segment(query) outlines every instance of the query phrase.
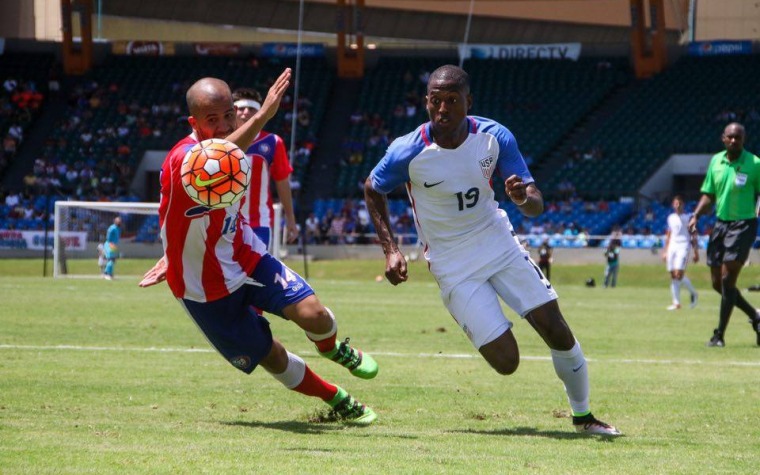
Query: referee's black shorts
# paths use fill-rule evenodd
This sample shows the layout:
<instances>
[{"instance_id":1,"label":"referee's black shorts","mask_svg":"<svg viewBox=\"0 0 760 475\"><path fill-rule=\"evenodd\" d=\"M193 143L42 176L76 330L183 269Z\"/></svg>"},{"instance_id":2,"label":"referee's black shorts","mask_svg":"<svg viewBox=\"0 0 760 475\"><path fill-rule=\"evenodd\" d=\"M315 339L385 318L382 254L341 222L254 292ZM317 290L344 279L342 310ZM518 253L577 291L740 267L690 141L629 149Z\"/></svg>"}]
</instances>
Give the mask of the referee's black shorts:
<instances>
[{"instance_id":1,"label":"referee's black shorts","mask_svg":"<svg viewBox=\"0 0 760 475\"><path fill-rule=\"evenodd\" d=\"M718 220L710 236L707 249L707 264L711 267L718 267L725 262L736 261L744 263L748 258L757 234L758 223L758 219L747 219L749 220L725 221Z\"/></svg>"}]
</instances>

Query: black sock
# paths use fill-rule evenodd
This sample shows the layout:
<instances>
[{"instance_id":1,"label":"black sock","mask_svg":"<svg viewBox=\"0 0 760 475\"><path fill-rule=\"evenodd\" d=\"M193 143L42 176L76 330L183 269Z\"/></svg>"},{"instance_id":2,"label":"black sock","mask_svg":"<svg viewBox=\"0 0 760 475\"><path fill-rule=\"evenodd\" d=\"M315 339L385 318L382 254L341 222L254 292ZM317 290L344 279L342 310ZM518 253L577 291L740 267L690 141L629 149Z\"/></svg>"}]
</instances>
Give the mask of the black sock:
<instances>
[{"instance_id":1,"label":"black sock","mask_svg":"<svg viewBox=\"0 0 760 475\"><path fill-rule=\"evenodd\" d=\"M724 285L723 289L720 310L720 316L718 329L718 333L722 339L723 338L733 309L736 303L736 298L738 291L736 288L728 288Z\"/></svg>"},{"instance_id":2,"label":"black sock","mask_svg":"<svg viewBox=\"0 0 760 475\"><path fill-rule=\"evenodd\" d=\"M754 321L757 317L756 316L756 311L754 307L743 297L738 289L736 289L736 306L744 312L748 317Z\"/></svg>"}]
</instances>

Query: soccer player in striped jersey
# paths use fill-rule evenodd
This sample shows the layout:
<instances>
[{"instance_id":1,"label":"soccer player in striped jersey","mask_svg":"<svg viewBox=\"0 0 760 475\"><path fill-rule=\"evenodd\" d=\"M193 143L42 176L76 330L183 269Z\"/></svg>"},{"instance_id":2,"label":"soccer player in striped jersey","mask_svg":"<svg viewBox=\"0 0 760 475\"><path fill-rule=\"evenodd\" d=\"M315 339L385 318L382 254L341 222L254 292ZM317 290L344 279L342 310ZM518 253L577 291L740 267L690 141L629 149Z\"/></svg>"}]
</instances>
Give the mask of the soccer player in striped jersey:
<instances>
[{"instance_id":1,"label":"soccer player in striped jersey","mask_svg":"<svg viewBox=\"0 0 760 475\"><path fill-rule=\"evenodd\" d=\"M251 180L245 202L242 206L242 212L255 232L268 247L271 253L273 236L274 216L273 202L270 184L274 180L278 198L282 206L288 243L295 241L299 235L293 205L292 194L289 179L293 169L288 158L284 141L279 135L262 130L248 147L242 147L246 154L251 160ZM249 118L260 110L262 99L258 92L252 89L240 88L233 92L233 98L236 109L238 126L242 126Z\"/></svg>"},{"instance_id":2,"label":"soccer player in striped jersey","mask_svg":"<svg viewBox=\"0 0 760 475\"><path fill-rule=\"evenodd\" d=\"M577 431L585 434L620 435L616 428L596 419L590 411L588 370L584 354L560 311L555 290L518 241L506 213L498 207L491 184L493 174L501 175L508 196L523 214L534 217L543 213L543 199L509 130L493 120L466 115L472 104L468 74L458 66L446 65L433 72L428 80L426 102L430 121L392 143L365 183L366 202L386 258L385 276L395 286L407 280L407 262L397 246L390 224L386 194L401 184L405 187L412 205L418 234L425 245L424 255L437 282L445 306L483 357L499 374L508 375L516 371L519 363L519 352L510 321L501 310L499 297L534 328L549 347L556 373L564 384L573 415L573 423Z\"/></svg>"},{"instance_id":3,"label":"soccer player in striped jersey","mask_svg":"<svg viewBox=\"0 0 760 475\"><path fill-rule=\"evenodd\" d=\"M355 376L370 379L377 375L377 365L371 357L343 342L337 343L337 324L331 311L320 303L310 286L297 274L266 252L266 245L258 239L240 211L240 203L215 211L195 203L183 189L180 170L184 156L193 145L208 138L225 138L237 144L249 144L276 111L290 80L290 70L286 69L271 88L260 110L241 126L236 128L236 116L229 85L217 78L204 78L192 85L187 92L188 121L194 131L175 145L166 158L161 171L161 200L159 210L159 225L165 254L140 282L140 286L147 287L166 280L173 294L216 350L236 368L249 374L259 365L289 389L321 399L330 405L336 418L353 423L368 424L377 419L374 411L356 400L341 388L324 380L313 372L299 356L289 352L273 337L267 320L252 308L257 307L296 323L315 344L320 354L344 366Z\"/></svg>"}]
</instances>

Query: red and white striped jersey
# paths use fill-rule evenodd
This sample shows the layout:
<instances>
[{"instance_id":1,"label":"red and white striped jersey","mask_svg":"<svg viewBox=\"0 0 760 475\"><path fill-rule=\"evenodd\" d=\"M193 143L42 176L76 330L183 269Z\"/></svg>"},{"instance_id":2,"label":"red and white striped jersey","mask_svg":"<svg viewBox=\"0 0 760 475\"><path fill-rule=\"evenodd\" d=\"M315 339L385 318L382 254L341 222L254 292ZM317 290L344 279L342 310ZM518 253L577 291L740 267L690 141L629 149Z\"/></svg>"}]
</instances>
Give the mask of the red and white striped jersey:
<instances>
[{"instance_id":1,"label":"red and white striped jersey","mask_svg":"<svg viewBox=\"0 0 760 475\"><path fill-rule=\"evenodd\" d=\"M272 228L274 219L271 185L271 180L278 181L288 179L293 170L289 161L283 140L278 135L263 131L254 140L251 146L247 149L246 154L251 160L251 175L246 202L242 206L241 211L253 228L262 227Z\"/></svg>"},{"instance_id":2,"label":"red and white striped jersey","mask_svg":"<svg viewBox=\"0 0 760 475\"><path fill-rule=\"evenodd\" d=\"M266 246L254 233L240 212L240 201L226 208L213 210L197 203L191 199L184 189L181 179L180 171L183 159L190 148L199 142L193 133L178 142L167 155L161 170L161 195L159 211L159 221L161 237L168 265L167 282L175 297L201 302L213 301L225 297L243 285L266 251Z\"/></svg>"}]
</instances>

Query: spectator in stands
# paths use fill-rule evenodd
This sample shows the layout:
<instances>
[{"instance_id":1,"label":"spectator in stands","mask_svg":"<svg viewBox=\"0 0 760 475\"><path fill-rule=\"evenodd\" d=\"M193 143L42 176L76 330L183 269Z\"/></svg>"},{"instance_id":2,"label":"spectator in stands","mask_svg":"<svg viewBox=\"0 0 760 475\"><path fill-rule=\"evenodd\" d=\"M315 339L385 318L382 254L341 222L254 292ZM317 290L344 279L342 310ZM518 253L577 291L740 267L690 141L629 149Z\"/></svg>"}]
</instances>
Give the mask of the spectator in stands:
<instances>
[{"instance_id":1,"label":"spectator in stands","mask_svg":"<svg viewBox=\"0 0 760 475\"><path fill-rule=\"evenodd\" d=\"M336 216L332 219L330 227L327 234L330 244L343 244L345 241L345 227L347 220L346 211L341 211L341 213Z\"/></svg>"},{"instance_id":2,"label":"spectator in stands","mask_svg":"<svg viewBox=\"0 0 760 475\"><path fill-rule=\"evenodd\" d=\"M10 94L14 92L18 86L18 82L15 78L9 77L4 81L3 86L6 92Z\"/></svg>"},{"instance_id":3,"label":"spectator in stands","mask_svg":"<svg viewBox=\"0 0 760 475\"><path fill-rule=\"evenodd\" d=\"M306 244L317 244L319 237L319 220L315 213L311 212L305 220L305 224Z\"/></svg>"},{"instance_id":4,"label":"spectator in stands","mask_svg":"<svg viewBox=\"0 0 760 475\"><path fill-rule=\"evenodd\" d=\"M5 204L9 209L13 209L17 207L21 202L21 198L17 191L12 190L8 192L5 198Z\"/></svg>"},{"instance_id":5,"label":"spectator in stands","mask_svg":"<svg viewBox=\"0 0 760 475\"><path fill-rule=\"evenodd\" d=\"M604 254L606 261L606 265L604 275L604 288L612 287L612 288L616 287L619 268L619 260L620 248L617 240L611 239L606 249Z\"/></svg>"},{"instance_id":6,"label":"spectator in stands","mask_svg":"<svg viewBox=\"0 0 760 475\"><path fill-rule=\"evenodd\" d=\"M760 347L760 315L750 303L745 300L736 286L737 279L755 241L758 226L756 200L760 190L760 158L744 149L746 134L744 126L733 121L724 128L722 140L726 150L715 154L711 160L701 190L702 195L689 222L689 231L695 234L700 216L708 213L714 203L718 219L709 239L707 251L707 263L710 268L713 289L721 294L718 326L706 346L725 347L725 333L734 305L742 310L748 317L757 337L757 343Z\"/></svg>"},{"instance_id":7,"label":"spectator in stands","mask_svg":"<svg viewBox=\"0 0 760 475\"><path fill-rule=\"evenodd\" d=\"M11 135L6 135L3 141L3 151L5 155L11 158L15 156L17 148L17 142Z\"/></svg>"},{"instance_id":8,"label":"spectator in stands","mask_svg":"<svg viewBox=\"0 0 760 475\"><path fill-rule=\"evenodd\" d=\"M386 195L403 183L414 198L415 217L419 232L423 230L429 268L438 283L444 304L484 358L501 375L513 374L519 366L519 350L510 322L500 306L499 297L535 329L549 347L555 371L564 384L573 414L573 424L578 432L589 434L620 435L617 429L596 419L589 409L589 385L586 360L556 301L557 295L551 285L536 269L527 252L514 238L509 218L497 207L491 182L494 175L500 175L505 191L522 215L535 217L543 213L543 198L525 164L516 140L507 128L493 120L467 115L473 103L468 74L456 65L445 65L435 70L429 78L425 103L430 121L393 142L366 182L365 193L367 206L385 256L385 276L394 286L407 281L407 262L394 237Z\"/></svg>"},{"instance_id":9,"label":"spectator in stands","mask_svg":"<svg viewBox=\"0 0 760 475\"><path fill-rule=\"evenodd\" d=\"M251 182L257 185L249 187L250 193L247 193L247 200L242 210L254 231L271 250L275 215L271 187L272 180L282 207L287 242L295 242L298 237L298 228L295 217L290 179L293 170L288 157L283 139L278 135L262 130L253 140L245 154L258 164L253 164ZM259 111L263 102L261 94L256 89L240 88L233 92L233 98L236 109L238 127L241 126Z\"/></svg>"},{"instance_id":10,"label":"spectator in stands","mask_svg":"<svg viewBox=\"0 0 760 475\"><path fill-rule=\"evenodd\" d=\"M320 236L320 243L324 244L329 242L329 232L332 226L332 222L335 217L332 209L328 209L325 213L320 222L319 228Z\"/></svg>"},{"instance_id":11,"label":"spectator in stands","mask_svg":"<svg viewBox=\"0 0 760 475\"><path fill-rule=\"evenodd\" d=\"M691 308L696 307L698 295L685 273L689 257L689 250L693 251L693 263L699 262L699 254L696 233L690 233L688 227L690 216L685 211L683 198L678 195L673 198L672 206L673 212L667 217L667 229L662 257L665 262L671 277L671 285L672 303L666 310L677 310L681 308L680 297L680 289L683 284L690 293Z\"/></svg>"},{"instance_id":12,"label":"spectator in stands","mask_svg":"<svg viewBox=\"0 0 760 475\"><path fill-rule=\"evenodd\" d=\"M576 236L576 243L577 243L579 247L586 247L588 244L588 240L589 236L588 232L585 228L581 228L577 235Z\"/></svg>"}]
</instances>

